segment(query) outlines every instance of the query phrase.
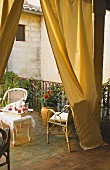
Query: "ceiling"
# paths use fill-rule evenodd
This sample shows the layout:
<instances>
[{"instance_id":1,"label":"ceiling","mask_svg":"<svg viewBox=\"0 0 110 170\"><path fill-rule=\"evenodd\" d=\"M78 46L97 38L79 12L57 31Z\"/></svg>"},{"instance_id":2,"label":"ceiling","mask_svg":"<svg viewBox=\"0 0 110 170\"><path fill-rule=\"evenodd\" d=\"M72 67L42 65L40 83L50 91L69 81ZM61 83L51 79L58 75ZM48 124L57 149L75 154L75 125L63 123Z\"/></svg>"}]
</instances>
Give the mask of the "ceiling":
<instances>
[{"instance_id":1,"label":"ceiling","mask_svg":"<svg viewBox=\"0 0 110 170\"><path fill-rule=\"evenodd\" d=\"M109 10L110 10L110 0L106 0L106 9Z\"/></svg>"}]
</instances>

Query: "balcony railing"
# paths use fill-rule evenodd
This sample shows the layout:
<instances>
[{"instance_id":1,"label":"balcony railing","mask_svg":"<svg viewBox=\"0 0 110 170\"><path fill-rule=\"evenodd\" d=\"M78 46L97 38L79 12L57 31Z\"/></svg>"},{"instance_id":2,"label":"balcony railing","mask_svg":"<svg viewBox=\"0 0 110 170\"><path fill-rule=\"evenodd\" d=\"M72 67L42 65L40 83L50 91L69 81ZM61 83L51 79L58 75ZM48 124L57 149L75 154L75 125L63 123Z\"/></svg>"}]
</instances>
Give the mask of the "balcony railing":
<instances>
[{"instance_id":1,"label":"balcony railing","mask_svg":"<svg viewBox=\"0 0 110 170\"><path fill-rule=\"evenodd\" d=\"M69 104L68 103L63 87L64 86L60 83L48 81L38 80L32 79L32 80L29 86L26 88L28 92L28 97L27 102L29 102L29 107L34 109L35 110L41 111L40 110L42 106L41 105L40 99L39 101L40 96L40 92L46 90L51 84L54 89L57 85L61 90L61 92L59 100L57 104L57 108L59 112L65 104ZM23 78L20 78L21 81L23 81Z\"/></svg>"},{"instance_id":2,"label":"balcony railing","mask_svg":"<svg viewBox=\"0 0 110 170\"><path fill-rule=\"evenodd\" d=\"M43 91L47 89L51 84L56 90L56 86L61 89L61 94L58 101L57 106L58 111L60 111L62 107L66 104L68 104L68 101L65 94L63 86L61 83L48 81L40 80L36 80L32 78L28 79L22 78L23 77L18 77L18 75L11 71L6 71L8 72L5 72L1 82L0 85L0 97L2 98L5 91L10 88L18 87L25 88L28 92L28 97L27 102L29 102L29 107L39 111L40 110L42 105L41 106L41 101L39 100L41 91ZM102 91L101 110L104 111L105 117L107 117L109 116L110 104L110 79L108 79L107 83L105 83L102 87ZM56 91L57 93L57 90Z\"/></svg>"},{"instance_id":3,"label":"balcony railing","mask_svg":"<svg viewBox=\"0 0 110 170\"><path fill-rule=\"evenodd\" d=\"M110 84L107 83L103 85L102 88L102 100L101 104L102 114L102 118L106 117L107 118L110 114Z\"/></svg>"}]
</instances>

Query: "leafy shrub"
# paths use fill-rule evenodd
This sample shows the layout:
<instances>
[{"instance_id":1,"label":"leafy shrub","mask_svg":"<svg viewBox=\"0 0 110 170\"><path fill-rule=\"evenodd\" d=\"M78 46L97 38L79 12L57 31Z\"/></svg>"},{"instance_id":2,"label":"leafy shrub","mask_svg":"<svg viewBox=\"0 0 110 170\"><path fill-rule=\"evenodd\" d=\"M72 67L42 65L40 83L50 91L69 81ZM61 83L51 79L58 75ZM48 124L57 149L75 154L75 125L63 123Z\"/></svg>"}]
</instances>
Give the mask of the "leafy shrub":
<instances>
[{"instance_id":1,"label":"leafy shrub","mask_svg":"<svg viewBox=\"0 0 110 170\"><path fill-rule=\"evenodd\" d=\"M33 79L31 78L29 79L19 78L17 74L16 74L12 71L8 71L4 73L1 83L2 92L1 96L2 98L6 90L13 88L23 88L27 90L28 92L28 97L27 101L28 103L30 99L31 100L33 96L33 90L32 85Z\"/></svg>"}]
</instances>

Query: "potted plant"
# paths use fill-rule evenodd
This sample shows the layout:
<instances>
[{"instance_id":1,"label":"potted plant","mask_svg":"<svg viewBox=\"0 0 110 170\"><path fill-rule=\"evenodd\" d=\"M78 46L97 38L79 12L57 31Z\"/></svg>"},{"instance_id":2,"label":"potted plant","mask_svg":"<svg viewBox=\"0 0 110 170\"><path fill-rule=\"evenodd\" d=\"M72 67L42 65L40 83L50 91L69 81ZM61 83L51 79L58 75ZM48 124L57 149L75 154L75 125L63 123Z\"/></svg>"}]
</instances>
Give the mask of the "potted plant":
<instances>
[{"instance_id":1,"label":"potted plant","mask_svg":"<svg viewBox=\"0 0 110 170\"><path fill-rule=\"evenodd\" d=\"M56 84L52 84L48 86L45 90L41 90L41 96L40 101L41 99L41 104L42 108L41 109L41 113L44 124L45 126L47 123L47 113L48 109L54 109L52 110L57 111L57 105L61 96L62 92L62 87L57 84L55 85ZM49 116L50 118L53 114L52 112L49 112Z\"/></svg>"}]
</instances>

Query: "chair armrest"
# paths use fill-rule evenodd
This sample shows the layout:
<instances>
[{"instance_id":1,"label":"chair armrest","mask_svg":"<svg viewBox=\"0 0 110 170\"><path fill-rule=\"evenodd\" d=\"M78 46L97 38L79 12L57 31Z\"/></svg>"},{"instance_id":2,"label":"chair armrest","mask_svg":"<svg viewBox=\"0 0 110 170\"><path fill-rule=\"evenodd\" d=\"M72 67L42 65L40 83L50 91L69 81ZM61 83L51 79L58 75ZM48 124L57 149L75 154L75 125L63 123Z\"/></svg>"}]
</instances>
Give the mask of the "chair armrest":
<instances>
[{"instance_id":1,"label":"chair armrest","mask_svg":"<svg viewBox=\"0 0 110 170\"><path fill-rule=\"evenodd\" d=\"M53 114L53 116L56 112L52 109L48 109L46 117L47 117L47 121L49 118L49 112L52 112Z\"/></svg>"},{"instance_id":2,"label":"chair armrest","mask_svg":"<svg viewBox=\"0 0 110 170\"><path fill-rule=\"evenodd\" d=\"M66 110L67 108L71 108L70 107L69 105L64 105L64 106L61 112L60 113L60 114Z\"/></svg>"},{"instance_id":3,"label":"chair armrest","mask_svg":"<svg viewBox=\"0 0 110 170\"><path fill-rule=\"evenodd\" d=\"M47 114L50 110L53 114L57 113L52 109L48 109Z\"/></svg>"},{"instance_id":4,"label":"chair armrest","mask_svg":"<svg viewBox=\"0 0 110 170\"><path fill-rule=\"evenodd\" d=\"M7 141L7 135L5 131L6 130L4 130L0 128L0 132L2 136L0 139L1 148L0 146L1 150L2 149L4 145Z\"/></svg>"},{"instance_id":5,"label":"chair armrest","mask_svg":"<svg viewBox=\"0 0 110 170\"><path fill-rule=\"evenodd\" d=\"M68 105L64 105L64 107L71 107Z\"/></svg>"},{"instance_id":6,"label":"chair armrest","mask_svg":"<svg viewBox=\"0 0 110 170\"><path fill-rule=\"evenodd\" d=\"M0 157L1 159L2 155L4 155L7 150L10 146L10 128L6 128L5 130L0 128L0 132L2 135L0 139Z\"/></svg>"},{"instance_id":7,"label":"chair armrest","mask_svg":"<svg viewBox=\"0 0 110 170\"><path fill-rule=\"evenodd\" d=\"M62 113L68 108L70 108L70 106L69 105L65 105L62 110L61 112L56 112L52 109L49 109L47 112L47 116L48 118L48 114L50 110L55 116L58 116Z\"/></svg>"}]
</instances>

